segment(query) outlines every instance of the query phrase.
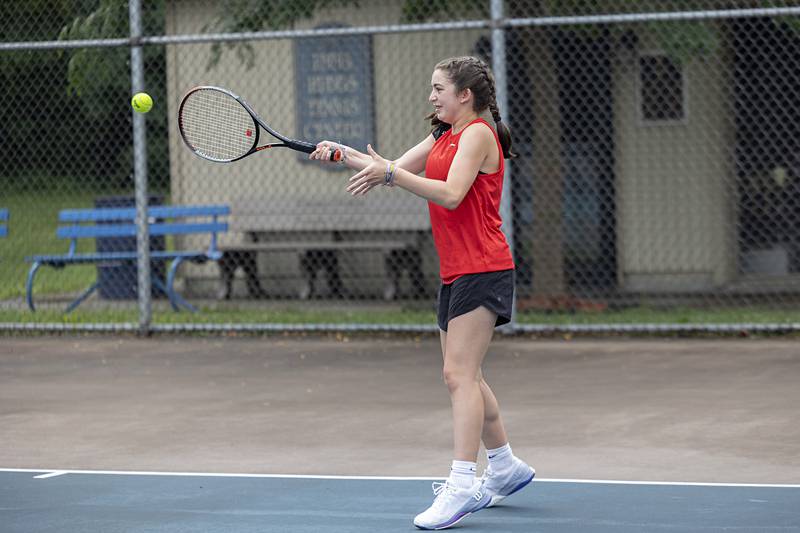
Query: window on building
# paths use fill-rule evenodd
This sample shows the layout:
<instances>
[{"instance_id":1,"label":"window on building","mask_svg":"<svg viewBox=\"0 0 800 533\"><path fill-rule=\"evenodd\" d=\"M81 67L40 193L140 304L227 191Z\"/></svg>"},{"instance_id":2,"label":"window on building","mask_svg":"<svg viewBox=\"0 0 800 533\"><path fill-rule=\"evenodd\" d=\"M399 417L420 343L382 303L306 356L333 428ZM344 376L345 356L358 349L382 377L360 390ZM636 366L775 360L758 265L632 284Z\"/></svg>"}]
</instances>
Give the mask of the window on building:
<instances>
[{"instance_id":1,"label":"window on building","mask_svg":"<svg viewBox=\"0 0 800 533\"><path fill-rule=\"evenodd\" d=\"M668 123L683 122L686 118L685 79L682 66L664 55L654 55L642 55L639 60L640 82L640 117L643 123Z\"/></svg>"}]
</instances>

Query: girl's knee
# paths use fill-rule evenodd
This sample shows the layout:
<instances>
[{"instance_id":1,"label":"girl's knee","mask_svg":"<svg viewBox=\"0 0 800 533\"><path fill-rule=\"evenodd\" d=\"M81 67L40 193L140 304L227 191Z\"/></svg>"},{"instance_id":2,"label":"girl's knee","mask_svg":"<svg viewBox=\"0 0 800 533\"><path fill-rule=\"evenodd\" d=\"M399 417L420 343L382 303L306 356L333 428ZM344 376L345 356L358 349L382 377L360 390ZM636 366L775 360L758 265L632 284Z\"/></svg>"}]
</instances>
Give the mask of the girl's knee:
<instances>
[{"instance_id":1,"label":"girl's knee","mask_svg":"<svg viewBox=\"0 0 800 533\"><path fill-rule=\"evenodd\" d=\"M443 377L446 385L451 393L465 386L478 385L480 380L477 374L470 370L457 365L445 363L443 370Z\"/></svg>"}]
</instances>

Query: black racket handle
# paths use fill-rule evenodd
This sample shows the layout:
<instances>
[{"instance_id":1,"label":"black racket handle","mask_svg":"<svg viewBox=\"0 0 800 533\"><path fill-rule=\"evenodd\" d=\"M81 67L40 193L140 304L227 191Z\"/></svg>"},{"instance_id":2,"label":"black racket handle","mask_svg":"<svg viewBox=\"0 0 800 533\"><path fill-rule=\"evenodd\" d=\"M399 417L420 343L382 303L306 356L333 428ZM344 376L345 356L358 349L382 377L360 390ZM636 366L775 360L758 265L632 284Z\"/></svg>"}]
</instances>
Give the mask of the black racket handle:
<instances>
[{"instance_id":1,"label":"black racket handle","mask_svg":"<svg viewBox=\"0 0 800 533\"><path fill-rule=\"evenodd\" d=\"M304 141L300 141L292 139L287 139L285 142L288 147L307 153L311 153L316 149L316 145ZM330 152L329 160L338 162L342 160L343 154L341 149L335 149Z\"/></svg>"}]
</instances>

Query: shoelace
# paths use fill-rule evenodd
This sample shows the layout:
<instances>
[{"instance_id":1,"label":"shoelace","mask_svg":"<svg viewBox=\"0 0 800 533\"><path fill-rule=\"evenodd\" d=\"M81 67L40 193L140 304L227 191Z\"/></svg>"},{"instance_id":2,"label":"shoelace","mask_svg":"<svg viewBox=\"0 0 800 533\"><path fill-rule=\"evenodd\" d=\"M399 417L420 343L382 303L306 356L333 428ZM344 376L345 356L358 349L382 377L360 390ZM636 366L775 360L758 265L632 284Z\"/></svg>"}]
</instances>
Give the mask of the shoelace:
<instances>
[{"instance_id":1,"label":"shoelace","mask_svg":"<svg viewBox=\"0 0 800 533\"><path fill-rule=\"evenodd\" d=\"M433 492L436 497L434 500L432 507L438 508L443 505L446 500L456 492L456 488L447 481L443 482L432 482L432 488Z\"/></svg>"},{"instance_id":2,"label":"shoelace","mask_svg":"<svg viewBox=\"0 0 800 533\"><path fill-rule=\"evenodd\" d=\"M487 467L481 477L481 482L484 482L490 478L494 473L489 465Z\"/></svg>"}]
</instances>

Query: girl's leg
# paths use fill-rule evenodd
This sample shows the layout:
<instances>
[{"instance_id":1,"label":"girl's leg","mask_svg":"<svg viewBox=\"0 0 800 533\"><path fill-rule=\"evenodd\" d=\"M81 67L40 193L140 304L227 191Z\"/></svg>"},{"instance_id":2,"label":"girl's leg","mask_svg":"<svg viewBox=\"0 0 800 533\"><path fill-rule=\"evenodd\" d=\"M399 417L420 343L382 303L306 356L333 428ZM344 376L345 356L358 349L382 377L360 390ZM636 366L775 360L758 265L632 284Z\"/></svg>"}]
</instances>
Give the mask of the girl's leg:
<instances>
[{"instance_id":1,"label":"girl's leg","mask_svg":"<svg viewBox=\"0 0 800 533\"><path fill-rule=\"evenodd\" d=\"M448 323L448 332L445 339L443 377L450 393L453 415L454 445L454 456L456 460L476 462L483 429L484 418L486 411L484 394L482 389L480 368L493 334L497 315L484 307L480 307L453 319ZM490 404L490 414L498 420L500 415Z\"/></svg>"},{"instance_id":2,"label":"girl's leg","mask_svg":"<svg viewBox=\"0 0 800 533\"><path fill-rule=\"evenodd\" d=\"M496 316L489 309L481 308L451 320L448 326L448 332L441 332L441 339L445 370L445 379L451 392L451 401L453 405L455 456L457 460L476 462L479 443L477 439L482 439L487 450L497 449L495 456L489 458L490 468L484 473L482 488L491 496L490 507L529 484L535 476L535 470L514 456L509 446L496 398L488 385L483 379L480 367L493 332ZM462 376L469 376L473 367L476 373L473 379L477 386L481 400L479 409L473 398L466 394L458 394L462 384L468 384L469 380ZM470 415L470 410L479 412L482 427L477 431L475 421L478 415ZM448 371L449 364L451 369L461 369ZM459 355L453 356L455 350Z\"/></svg>"},{"instance_id":3,"label":"girl's leg","mask_svg":"<svg viewBox=\"0 0 800 533\"><path fill-rule=\"evenodd\" d=\"M500 413L499 404L490 387L483 378L481 373L480 385L484 403L484 418L482 436L482 440L486 449L493 449L501 447L508 443L508 439Z\"/></svg>"},{"instance_id":4,"label":"girl's leg","mask_svg":"<svg viewBox=\"0 0 800 533\"><path fill-rule=\"evenodd\" d=\"M480 389L482 394L484 407L484 418L481 439L487 449L497 448L506 444L508 440L501 417L498 402L494 394L489 386L483 378L482 373L479 368ZM446 359L447 332L440 330L440 337L443 359Z\"/></svg>"},{"instance_id":5,"label":"girl's leg","mask_svg":"<svg viewBox=\"0 0 800 533\"><path fill-rule=\"evenodd\" d=\"M444 359L443 375L450 393L453 415L454 441L454 459L448 479L444 484L434 485L434 492L437 496L430 508L415 517L414 524L423 529L443 529L449 527L468 514L478 511L491 503L493 495L484 489L484 480L475 480L476 461L484 425L485 401L481 383L482 379L480 367L492 337L497 315L485 308L481 307L448 321L448 334L441 334ZM494 419L496 410L489 406L490 413Z\"/></svg>"}]
</instances>

